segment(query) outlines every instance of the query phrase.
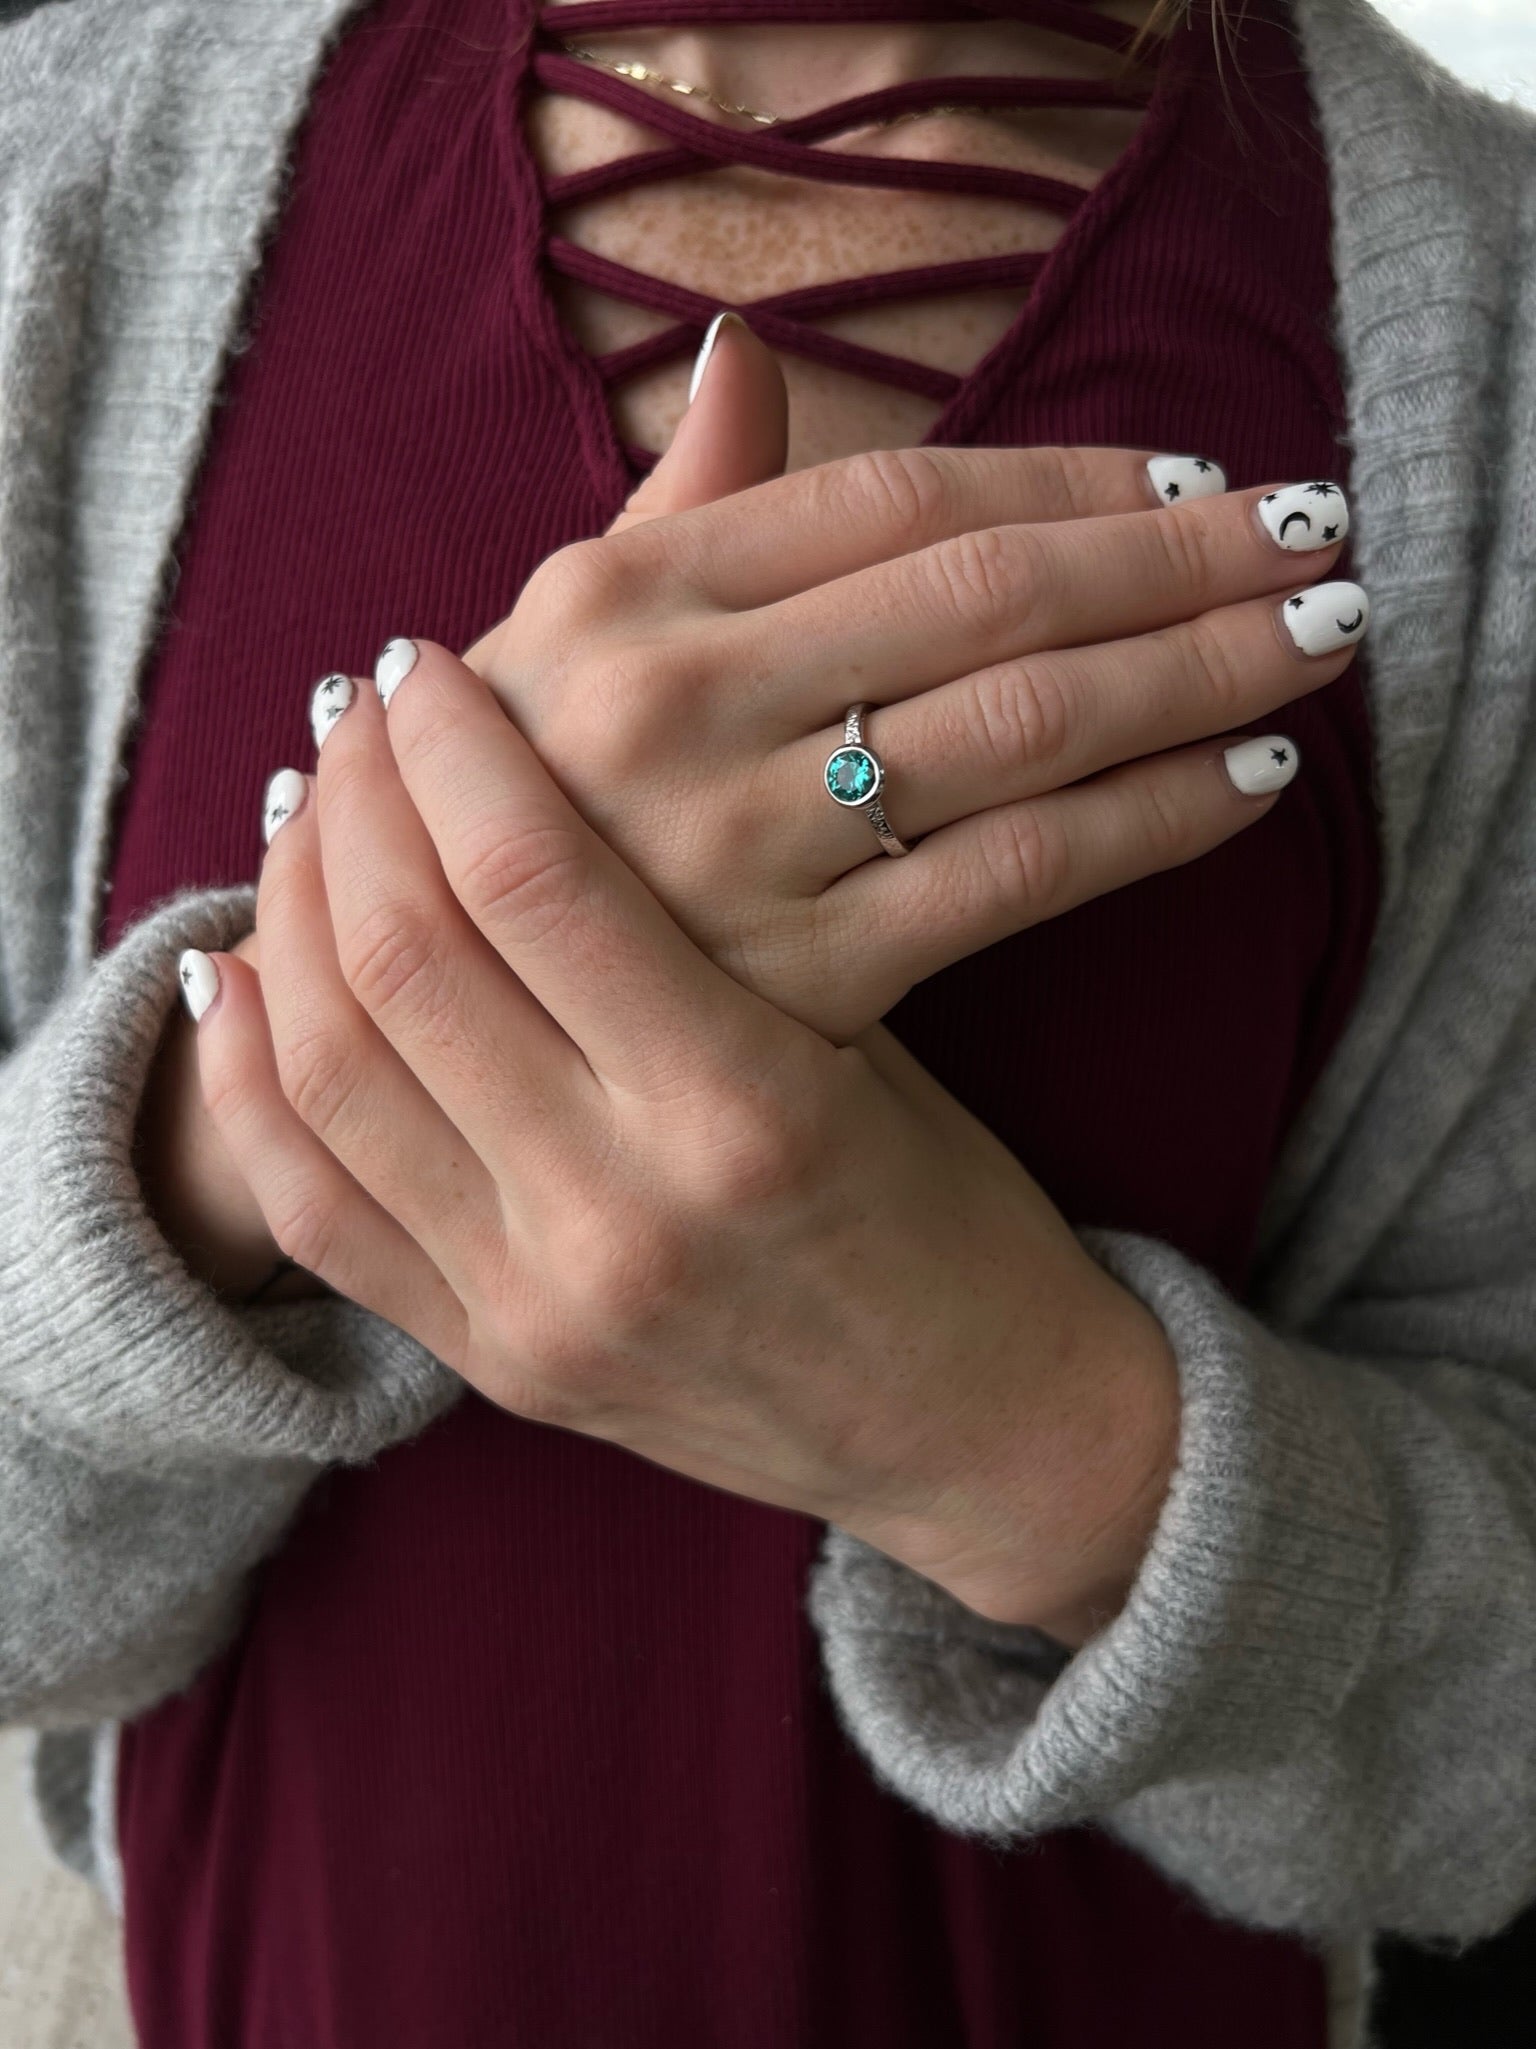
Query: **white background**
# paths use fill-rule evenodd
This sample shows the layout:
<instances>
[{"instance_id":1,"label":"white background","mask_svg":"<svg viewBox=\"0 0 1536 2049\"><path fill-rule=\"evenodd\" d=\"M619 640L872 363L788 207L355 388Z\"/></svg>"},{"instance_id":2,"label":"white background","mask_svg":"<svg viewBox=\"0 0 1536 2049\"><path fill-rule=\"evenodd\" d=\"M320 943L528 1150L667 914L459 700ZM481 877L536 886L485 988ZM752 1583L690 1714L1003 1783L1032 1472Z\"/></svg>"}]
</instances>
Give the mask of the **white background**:
<instances>
[{"instance_id":1,"label":"white background","mask_svg":"<svg viewBox=\"0 0 1536 2049\"><path fill-rule=\"evenodd\" d=\"M1382 12L1407 34L1419 41L1445 66L1476 86L1536 108L1536 0L1375 0Z\"/></svg>"}]
</instances>

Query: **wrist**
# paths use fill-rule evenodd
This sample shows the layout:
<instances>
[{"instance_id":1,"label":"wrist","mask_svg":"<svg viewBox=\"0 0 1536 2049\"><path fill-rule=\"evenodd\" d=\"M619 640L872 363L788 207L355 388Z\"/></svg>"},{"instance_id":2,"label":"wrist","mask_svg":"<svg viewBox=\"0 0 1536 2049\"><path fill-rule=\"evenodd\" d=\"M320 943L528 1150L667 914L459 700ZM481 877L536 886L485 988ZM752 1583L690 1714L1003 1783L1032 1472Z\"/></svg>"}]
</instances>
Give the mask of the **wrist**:
<instances>
[{"instance_id":1,"label":"wrist","mask_svg":"<svg viewBox=\"0 0 1536 2049\"><path fill-rule=\"evenodd\" d=\"M1078 1321L1058 1385L1067 1391L1059 1404L1047 1407L1026 1379L1024 1410L996 1433L997 1457L968 1491L963 1528L918 1534L894 1553L978 1615L998 1623L1031 1628L1076 1651L1120 1612L1139 1573L1167 1496L1177 1458L1180 1418L1178 1363L1163 1327L1139 1300L1105 1274L1105 1292L1096 1314Z\"/></svg>"}]
</instances>

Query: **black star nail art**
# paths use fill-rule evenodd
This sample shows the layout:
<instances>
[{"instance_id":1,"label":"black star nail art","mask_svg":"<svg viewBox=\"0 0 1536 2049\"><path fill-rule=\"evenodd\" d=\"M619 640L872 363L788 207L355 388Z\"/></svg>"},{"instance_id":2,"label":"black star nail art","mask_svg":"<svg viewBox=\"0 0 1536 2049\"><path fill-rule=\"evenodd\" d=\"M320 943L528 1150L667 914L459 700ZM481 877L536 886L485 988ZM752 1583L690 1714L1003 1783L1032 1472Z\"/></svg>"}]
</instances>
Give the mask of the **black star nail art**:
<instances>
[{"instance_id":1,"label":"black star nail art","mask_svg":"<svg viewBox=\"0 0 1536 2049\"><path fill-rule=\"evenodd\" d=\"M1213 467L1212 463L1206 459L1196 458L1193 466L1201 473L1207 473L1211 471Z\"/></svg>"},{"instance_id":2,"label":"black star nail art","mask_svg":"<svg viewBox=\"0 0 1536 2049\"><path fill-rule=\"evenodd\" d=\"M277 804L270 808L267 815L270 824L276 826L285 820L290 814L289 808L281 804Z\"/></svg>"},{"instance_id":3,"label":"black star nail art","mask_svg":"<svg viewBox=\"0 0 1536 2049\"><path fill-rule=\"evenodd\" d=\"M1323 532L1323 541L1330 542L1338 538L1338 529L1337 525L1329 525L1324 527Z\"/></svg>"},{"instance_id":4,"label":"black star nail art","mask_svg":"<svg viewBox=\"0 0 1536 2049\"><path fill-rule=\"evenodd\" d=\"M180 980L184 986L190 986L190 982L192 978L192 972L189 965L183 965L180 971Z\"/></svg>"},{"instance_id":5,"label":"black star nail art","mask_svg":"<svg viewBox=\"0 0 1536 2049\"><path fill-rule=\"evenodd\" d=\"M1289 608L1294 609L1301 609L1304 604L1304 597L1298 594L1288 601Z\"/></svg>"},{"instance_id":6,"label":"black star nail art","mask_svg":"<svg viewBox=\"0 0 1536 2049\"><path fill-rule=\"evenodd\" d=\"M1170 502L1179 498L1180 494L1180 487L1177 482L1169 482L1165 488L1165 496Z\"/></svg>"},{"instance_id":7,"label":"black star nail art","mask_svg":"<svg viewBox=\"0 0 1536 2049\"><path fill-rule=\"evenodd\" d=\"M1271 759L1278 765L1283 765L1290 759L1288 750L1281 748L1271 748Z\"/></svg>"},{"instance_id":8,"label":"black star nail art","mask_svg":"<svg viewBox=\"0 0 1536 2049\"><path fill-rule=\"evenodd\" d=\"M1339 495L1337 487L1327 482L1311 482L1306 487L1308 494L1322 497L1327 497Z\"/></svg>"}]
</instances>

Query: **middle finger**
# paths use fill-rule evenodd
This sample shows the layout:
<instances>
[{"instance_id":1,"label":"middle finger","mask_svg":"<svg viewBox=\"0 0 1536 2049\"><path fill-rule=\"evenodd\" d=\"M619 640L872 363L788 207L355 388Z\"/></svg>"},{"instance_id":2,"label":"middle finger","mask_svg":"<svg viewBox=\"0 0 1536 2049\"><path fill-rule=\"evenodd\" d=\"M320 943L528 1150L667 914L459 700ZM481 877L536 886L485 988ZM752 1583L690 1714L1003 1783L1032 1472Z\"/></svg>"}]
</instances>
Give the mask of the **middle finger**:
<instances>
[{"instance_id":1,"label":"middle finger","mask_svg":"<svg viewBox=\"0 0 1536 2049\"><path fill-rule=\"evenodd\" d=\"M1347 504L1339 487L1320 482L1195 500L1153 512L1049 523L999 526L958 536L830 582L744 618L755 640L770 644L774 657L760 687L773 693L772 710L797 735L840 719L850 702L864 698L887 704L1000 660L1140 635L1295 583L1299 557L1316 572L1332 566L1349 528Z\"/></svg>"}]
</instances>

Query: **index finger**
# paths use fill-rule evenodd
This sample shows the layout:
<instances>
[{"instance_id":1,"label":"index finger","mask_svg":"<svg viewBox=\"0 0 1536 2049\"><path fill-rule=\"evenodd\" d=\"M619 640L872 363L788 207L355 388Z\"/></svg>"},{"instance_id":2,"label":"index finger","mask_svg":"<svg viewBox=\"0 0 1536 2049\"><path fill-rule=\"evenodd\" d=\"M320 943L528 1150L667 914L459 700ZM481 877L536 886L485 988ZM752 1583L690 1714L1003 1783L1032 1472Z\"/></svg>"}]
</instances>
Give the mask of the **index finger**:
<instances>
[{"instance_id":1,"label":"index finger","mask_svg":"<svg viewBox=\"0 0 1536 2049\"><path fill-rule=\"evenodd\" d=\"M403 784L435 848L448 886L483 936L583 1054L600 1081L630 1095L680 1097L705 1081L753 1074L769 1065L789 1026L781 1014L742 987L704 956L632 870L587 825L478 675L438 643L418 640L404 686L390 692L386 728Z\"/></svg>"},{"instance_id":2,"label":"index finger","mask_svg":"<svg viewBox=\"0 0 1536 2049\"><path fill-rule=\"evenodd\" d=\"M722 500L645 523L585 545L611 550L640 578L682 579L693 592L725 609L752 610L963 533L1000 526L1130 513L1227 491L1222 467L1207 457L1111 447L957 448L925 446L867 451L773 479Z\"/></svg>"}]
</instances>

